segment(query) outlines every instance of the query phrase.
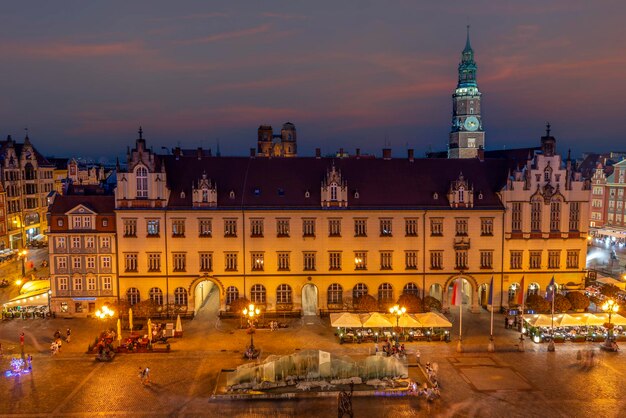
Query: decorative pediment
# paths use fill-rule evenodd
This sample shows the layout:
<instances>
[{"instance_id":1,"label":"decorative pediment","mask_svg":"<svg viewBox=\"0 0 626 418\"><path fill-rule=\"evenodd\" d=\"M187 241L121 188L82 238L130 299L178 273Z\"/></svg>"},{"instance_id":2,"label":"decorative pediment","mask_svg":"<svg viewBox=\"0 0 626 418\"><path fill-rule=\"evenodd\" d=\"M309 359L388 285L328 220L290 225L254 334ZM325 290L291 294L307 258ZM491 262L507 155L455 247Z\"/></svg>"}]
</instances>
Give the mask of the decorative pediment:
<instances>
[{"instance_id":1,"label":"decorative pediment","mask_svg":"<svg viewBox=\"0 0 626 418\"><path fill-rule=\"evenodd\" d=\"M325 178L322 182L321 187L321 203L322 207L347 207L348 201L348 193L347 182L342 176L341 171L337 169L333 164L326 174Z\"/></svg>"},{"instance_id":2,"label":"decorative pediment","mask_svg":"<svg viewBox=\"0 0 626 418\"><path fill-rule=\"evenodd\" d=\"M85 206L86 205L79 204L73 208L69 211L64 214L66 215L96 215L96 212Z\"/></svg>"},{"instance_id":3,"label":"decorative pediment","mask_svg":"<svg viewBox=\"0 0 626 418\"><path fill-rule=\"evenodd\" d=\"M217 204L217 195L216 184L212 180L207 177L206 173L203 173L201 178L195 183L197 184L192 184L192 201L194 207L215 207Z\"/></svg>"},{"instance_id":4,"label":"decorative pediment","mask_svg":"<svg viewBox=\"0 0 626 418\"><path fill-rule=\"evenodd\" d=\"M473 188L463 176L462 172L460 172L459 177L451 182L447 197L451 207L456 208L469 208L473 207L473 203L474 197Z\"/></svg>"}]
</instances>

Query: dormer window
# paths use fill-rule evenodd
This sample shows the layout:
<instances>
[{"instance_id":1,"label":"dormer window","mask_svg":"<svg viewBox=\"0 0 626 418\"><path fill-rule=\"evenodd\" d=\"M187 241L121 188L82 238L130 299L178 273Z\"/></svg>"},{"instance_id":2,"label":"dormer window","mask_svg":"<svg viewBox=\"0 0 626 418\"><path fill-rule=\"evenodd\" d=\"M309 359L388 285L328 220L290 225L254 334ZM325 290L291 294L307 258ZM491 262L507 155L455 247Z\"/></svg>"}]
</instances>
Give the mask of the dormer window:
<instances>
[{"instance_id":1,"label":"dormer window","mask_svg":"<svg viewBox=\"0 0 626 418\"><path fill-rule=\"evenodd\" d=\"M148 172L146 168L141 166L136 169L136 173L137 191L136 198L148 198Z\"/></svg>"},{"instance_id":2,"label":"dormer window","mask_svg":"<svg viewBox=\"0 0 626 418\"><path fill-rule=\"evenodd\" d=\"M322 182L321 189L321 203L323 207L346 207L348 203L348 192L346 180L342 178L341 171L336 169L337 168L333 164L326 174L325 178Z\"/></svg>"},{"instance_id":3,"label":"dormer window","mask_svg":"<svg viewBox=\"0 0 626 418\"><path fill-rule=\"evenodd\" d=\"M330 188L330 200L333 201L337 201L337 184L335 183L331 183Z\"/></svg>"},{"instance_id":4,"label":"dormer window","mask_svg":"<svg viewBox=\"0 0 626 418\"><path fill-rule=\"evenodd\" d=\"M235 192L231 190L229 194L229 198L231 199L235 199Z\"/></svg>"}]
</instances>

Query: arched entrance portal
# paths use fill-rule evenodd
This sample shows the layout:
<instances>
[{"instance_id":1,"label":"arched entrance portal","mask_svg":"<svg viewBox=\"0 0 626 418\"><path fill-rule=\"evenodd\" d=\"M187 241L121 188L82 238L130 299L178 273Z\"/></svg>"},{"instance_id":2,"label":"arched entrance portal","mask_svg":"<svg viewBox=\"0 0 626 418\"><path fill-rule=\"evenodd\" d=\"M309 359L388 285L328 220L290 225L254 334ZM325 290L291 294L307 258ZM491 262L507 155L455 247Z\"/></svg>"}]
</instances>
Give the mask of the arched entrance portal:
<instances>
[{"instance_id":1,"label":"arched entrance portal","mask_svg":"<svg viewBox=\"0 0 626 418\"><path fill-rule=\"evenodd\" d=\"M442 302L442 288L440 284L436 283L430 286L429 291L429 296L430 296Z\"/></svg>"},{"instance_id":2,"label":"arched entrance portal","mask_svg":"<svg viewBox=\"0 0 626 418\"><path fill-rule=\"evenodd\" d=\"M303 315L317 315L318 309L318 290L316 286L310 283L309 283L302 287L302 311Z\"/></svg>"},{"instance_id":3,"label":"arched entrance portal","mask_svg":"<svg viewBox=\"0 0 626 418\"><path fill-rule=\"evenodd\" d=\"M448 279L444 287L443 308L445 310L449 310L451 305L451 301L453 293L454 284L457 279L460 279L462 291L462 302L463 306L469 307L469 310L474 313L480 312L479 302L478 285L475 279L471 276L467 275L461 276L453 276Z\"/></svg>"},{"instance_id":4,"label":"arched entrance portal","mask_svg":"<svg viewBox=\"0 0 626 418\"><path fill-rule=\"evenodd\" d=\"M220 305L220 291L218 286L210 280L204 280L197 283L194 292L194 319L214 319L219 315Z\"/></svg>"}]
</instances>

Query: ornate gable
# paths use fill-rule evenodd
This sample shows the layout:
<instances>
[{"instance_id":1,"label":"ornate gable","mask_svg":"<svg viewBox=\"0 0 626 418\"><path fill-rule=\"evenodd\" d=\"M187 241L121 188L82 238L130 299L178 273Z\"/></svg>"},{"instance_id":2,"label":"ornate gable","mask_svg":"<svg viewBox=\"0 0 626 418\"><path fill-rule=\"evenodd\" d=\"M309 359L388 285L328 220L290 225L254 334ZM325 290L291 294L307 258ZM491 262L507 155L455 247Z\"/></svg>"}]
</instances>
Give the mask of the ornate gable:
<instances>
[{"instance_id":1,"label":"ornate gable","mask_svg":"<svg viewBox=\"0 0 626 418\"><path fill-rule=\"evenodd\" d=\"M449 203L452 208L469 208L473 207L473 202L474 198L473 187L465 179L461 171L457 180L452 181L447 195Z\"/></svg>"},{"instance_id":2,"label":"ornate gable","mask_svg":"<svg viewBox=\"0 0 626 418\"><path fill-rule=\"evenodd\" d=\"M335 168L334 163L328 171L322 183L321 188L321 207L347 207L348 201L348 192L346 180L342 178L341 171Z\"/></svg>"},{"instance_id":3,"label":"ornate gable","mask_svg":"<svg viewBox=\"0 0 626 418\"><path fill-rule=\"evenodd\" d=\"M192 197L193 207L217 207L217 192L215 183L210 179L208 179L206 173L203 173L201 178L197 181L195 185L192 183Z\"/></svg>"}]
</instances>

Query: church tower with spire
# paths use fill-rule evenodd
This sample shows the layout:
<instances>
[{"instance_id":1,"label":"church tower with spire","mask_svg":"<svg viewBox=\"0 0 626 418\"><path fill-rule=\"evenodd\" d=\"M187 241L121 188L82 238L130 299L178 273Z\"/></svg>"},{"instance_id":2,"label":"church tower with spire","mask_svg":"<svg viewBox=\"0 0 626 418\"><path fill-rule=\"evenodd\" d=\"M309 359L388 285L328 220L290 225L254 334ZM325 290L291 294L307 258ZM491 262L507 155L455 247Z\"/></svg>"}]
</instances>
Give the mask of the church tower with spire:
<instances>
[{"instance_id":1,"label":"church tower with spire","mask_svg":"<svg viewBox=\"0 0 626 418\"><path fill-rule=\"evenodd\" d=\"M448 158L474 158L478 156L478 150L485 148L485 133L483 129L481 114L481 96L476 81L476 72L477 68L474 58L474 52L470 44L469 27L467 25L467 36L466 43L458 69L458 82L457 87L453 95L453 108L452 123L448 148Z\"/></svg>"}]
</instances>

